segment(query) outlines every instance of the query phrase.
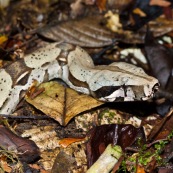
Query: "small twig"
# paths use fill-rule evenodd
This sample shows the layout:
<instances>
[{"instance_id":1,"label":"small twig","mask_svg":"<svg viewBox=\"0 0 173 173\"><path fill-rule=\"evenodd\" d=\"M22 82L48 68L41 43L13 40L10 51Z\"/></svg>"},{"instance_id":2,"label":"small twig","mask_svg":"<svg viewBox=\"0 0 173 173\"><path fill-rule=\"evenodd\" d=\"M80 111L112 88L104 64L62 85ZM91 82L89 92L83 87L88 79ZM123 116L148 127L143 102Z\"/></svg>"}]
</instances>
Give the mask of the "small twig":
<instances>
[{"instance_id":1,"label":"small twig","mask_svg":"<svg viewBox=\"0 0 173 173\"><path fill-rule=\"evenodd\" d=\"M128 151L135 152L139 152L139 149L131 147L126 147L125 150Z\"/></svg>"},{"instance_id":2,"label":"small twig","mask_svg":"<svg viewBox=\"0 0 173 173\"><path fill-rule=\"evenodd\" d=\"M168 139L166 138L164 139L162 139L156 140L146 145L147 148L149 148L153 145L160 142L161 141L168 141Z\"/></svg>"},{"instance_id":3,"label":"small twig","mask_svg":"<svg viewBox=\"0 0 173 173\"><path fill-rule=\"evenodd\" d=\"M4 118L19 119L37 119L35 120L40 119L51 119L49 116L40 114L34 115L30 114L27 116L17 116L13 114L8 114L10 115L6 114L0 114L0 117Z\"/></svg>"}]
</instances>

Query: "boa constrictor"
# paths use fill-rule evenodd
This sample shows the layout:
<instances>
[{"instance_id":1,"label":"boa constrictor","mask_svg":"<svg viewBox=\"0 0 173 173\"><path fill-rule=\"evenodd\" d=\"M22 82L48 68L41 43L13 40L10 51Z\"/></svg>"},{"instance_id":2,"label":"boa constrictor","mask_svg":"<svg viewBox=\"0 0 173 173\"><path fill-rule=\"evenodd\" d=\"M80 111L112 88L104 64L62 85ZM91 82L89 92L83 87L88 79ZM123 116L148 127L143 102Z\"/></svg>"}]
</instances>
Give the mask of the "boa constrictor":
<instances>
[{"instance_id":1,"label":"boa constrictor","mask_svg":"<svg viewBox=\"0 0 173 173\"><path fill-rule=\"evenodd\" d=\"M141 68L136 67L136 66L121 62L117 63L113 63L108 66L94 66L93 62L90 56L80 47L65 43L53 43L37 50L33 53L27 55L22 59L18 60L15 62L0 70L0 114L8 114L12 113L15 109L20 100L24 93L32 84L34 79L41 83L50 80L54 78L60 78L69 85L69 87L77 91L81 92L85 94L89 94L98 99L104 101L109 102L113 102L118 100L125 101L141 100L145 100L149 98L153 95L154 90L158 85L158 80L152 77L147 75Z\"/></svg>"}]
</instances>

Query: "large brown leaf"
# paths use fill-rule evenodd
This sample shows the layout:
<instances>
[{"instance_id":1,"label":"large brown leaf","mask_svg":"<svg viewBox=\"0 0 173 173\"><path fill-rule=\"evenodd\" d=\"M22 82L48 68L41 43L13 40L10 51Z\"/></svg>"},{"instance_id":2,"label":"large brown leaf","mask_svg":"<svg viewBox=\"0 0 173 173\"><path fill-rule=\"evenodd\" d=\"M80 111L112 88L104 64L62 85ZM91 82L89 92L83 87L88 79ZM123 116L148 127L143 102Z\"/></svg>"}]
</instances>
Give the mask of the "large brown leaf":
<instances>
[{"instance_id":1,"label":"large brown leaf","mask_svg":"<svg viewBox=\"0 0 173 173\"><path fill-rule=\"evenodd\" d=\"M114 34L106 28L100 25L100 22L103 17L98 15L93 17L94 16L87 17L80 19L67 21L59 23L53 26L48 26L44 27L38 31L38 34L46 38L50 39L54 41L63 41L84 47L101 47L112 44L114 36Z\"/></svg>"},{"instance_id":2,"label":"large brown leaf","mask_svg":"<svg viewBox=\"0 0 173 173\"><path fill-rule=\"evenodd\" d=\"M98 101L95 99L87 95L81 94L69 88L67 88L57 83L52 81L53 82L44 83L39 86L39 88L43 88L46 90L32 100L30 97L26 98L27 101L41 111L53 118L60 123L60 124L65 126L73 117L80 113L103 104L103 102Z\"/></svg>"},{"instance_id":3,"label":"large brown leaf","mask_svg":"<svg viewBox=\"0 0 173 173\"><path fill-rule=\"evenodd\" d=\"M52 25L48 25L38 30L37 33L38 35L50 40L55 41L62 41L73 44L83 47L95 48L111 45L115 40L127 43L134 43L132 44L139 43L144 43L144 38L146 34L146 28L144 27L142 28L138 31L134 32L120 28L115 32L112 32L111 30L101 23L106 20L102 15L97 15L93 16L90 16L79 19L72 20L61 22L57 24ZM151 31L153 31L155 37L157 37L169 32L172 31L173 22L165 20L166 19L158 19L160 20L153 21L149 24Z\"/></svg>"}]
</instances>

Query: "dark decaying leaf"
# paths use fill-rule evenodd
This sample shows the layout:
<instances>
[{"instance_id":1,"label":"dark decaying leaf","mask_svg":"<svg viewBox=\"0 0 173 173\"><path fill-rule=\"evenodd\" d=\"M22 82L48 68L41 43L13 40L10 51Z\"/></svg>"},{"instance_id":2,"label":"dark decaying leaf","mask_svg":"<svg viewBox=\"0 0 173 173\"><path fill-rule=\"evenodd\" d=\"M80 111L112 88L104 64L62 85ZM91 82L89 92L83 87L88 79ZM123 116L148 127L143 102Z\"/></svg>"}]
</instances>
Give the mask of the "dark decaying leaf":
<instances>
[{"instance_id":1,"label":"dark decaying leaf","mask_svg":"<svg viewBox=\"0 0 173 173\"><path fill-rule=\"evenodd\" d=\"M153 74L159 81L161 85L161 87L165 89L169 78L172 72L173 66L173 54L168 48L163 45L160 44L156 42L151 32L149 31L148 30L145 40L145 50L147 59L151 67Z\"/></svg>"},{"instance_id":2,"label":"dark decaying leaf","mask_svg":"<svg viewBox=\"0 0 173 173\"><path fill-rule=\"evenodd\" d=\"M99 47L110 45L116 40L126 43L130 43L137 44L144 43L144 40L146 32L146 28L142 28L137 32L126 31L121 29L120 29L113 33L110 29L106 28L103 21L105 20L103 16L101 15L93 15L95 16L90 16L79 19L72 20L68 21L60 22L56 24L52 25L48 25L42 28L37 31L38 35L44 38L54 41L63 41L84 47L94 48ZM154 34L154 38L162 35L168 32L173 30L173 22L168 22L165 20L158 20L160 21L155 21L150 24L150 27ZM94 18L95 20L92 19Z\"/></svg>"},{"instance_id":3,"label":"dark decaying leaf","mask_svg":"<svg viewBox=\"0 0 173 173\"><path fill-rule=\"evenodd\" d=\"M96 16L92 16L81 19L76 20L72 20L59 23L57 25L51 26L46 26L40 29L37 33L42 36L48 39L55 41L63 41L77 45L84 47L101 47L112 44L114 36L114 34L106 28L100 25L99 21L100 22L102 18L103 17L98 15Z\"/></svg>"},{"instance_id":4,"label":"dark decaying leaf","mask_svg":"<svg viewBox=\"0 0 173 173\"><path fill-rule=\"evenodd\" d=\"M61 151L60 152L57 156L55 160L54 164L52 168L52 171L50 172L55 173L62 173L69 172L71 167L75 162L75 158L71 156L66 154L65 152Z\"/></svg>"},{"instance_id":5,"label":"dark decaying leaf","mask_svg":"<svg viewBox=\"0 0 173 173\"><path fill-rule=\"evenodd\" d=\"M171 19L169 20L173 19L173 15L172 10L170 7L166 7L162 10L164 10L164 13L167 19Z\"/></svg>"},{"instance_id":6,"label":"dark decaying leaf","mask_svg":"<svg viewBox=\"0 0 173 173\"><path fill-rule=\"evenodd\" d=\"M166 163L167 162L168 162L173 159L173 138L170 143L166 145L163 155L163 157Z\"/></svg>"},{"instance_id":7,"label":"dark decaying leaf","mask_svg":"<svg viewBox=\"0 0 173 173\"><path fill-rule=\"evenodd\" d=\"M18 136L5 127L1 125L0 126L0 146L1 146L6 149L12 151L16 152L16 153L21 161L29 163L34 161L39 158L39 150L35 143L33 141L23 138L19 136Z\"/></svg>"},{"instance_id":8,"label":"dark decaying leaf","mask_svg":"<svg viewBox=\"0 0 173 173\"><path fill-rule=\"evenodd\" d=\"M169 143L165 146L164 151L162 156L163 160L163 162L167 163L167 164L160 167L158 167L158 173L172 173L173 171L173 166L172 162L173 156L173 139L169 142L171 143Z\"/></svg>"},{"instance_id":9,"label":"dark decaying leaf","mask_svg":"<svg viewBox=\"0 0 173 173\"><path fill-rule=\"evenodd\" d=\"M155 94L159 97L163 97L167 98L167 99L156 107L158 113L163 116L167 113L172 105L172 100L171 96L173 92L173 78L172 74L173 64L173 51L170 50L172 49L165 47L165 46L158 43L157 43L152 34L150 31L147 31L147 32L145 40L145 44L144 46L147 59L152 70L154 76L159 80L162 90L164 90L164 92L162 94L161 91L160 91Z\"/></svg>"},{"instance_id":10,"label":"dark decaying leaf","mask_svg":"<svg viewBox=\"0 0 173 173\"><path fill-rule=\"evenodd\" d=\"M172 117L173 113L173 110L171 110L160 122L156 122L155 125L152 130L149 136L148 135L148 140L152 140L153 139L157 140L164 139L170 134L172 130L173 116Z\"/></svg>"},{"instance_id":11,"label":"dark decaying leaf","mask_svg":"<svg viewBox=\"0 0 173 173\"><path fill-rule=\"evenodd\" d=\"M90 133L90 139L87 144L87 163L89 168L98 158L105 149L109 143L116 145L116 144L121 146L124 151L126 149L124 148L131 146L139 137L144 138L143 128L135 128L135 127L131 125L115 124L112 124L108 125L104 125L98 126L92 129Z\"/></svg>"}]
</instances>

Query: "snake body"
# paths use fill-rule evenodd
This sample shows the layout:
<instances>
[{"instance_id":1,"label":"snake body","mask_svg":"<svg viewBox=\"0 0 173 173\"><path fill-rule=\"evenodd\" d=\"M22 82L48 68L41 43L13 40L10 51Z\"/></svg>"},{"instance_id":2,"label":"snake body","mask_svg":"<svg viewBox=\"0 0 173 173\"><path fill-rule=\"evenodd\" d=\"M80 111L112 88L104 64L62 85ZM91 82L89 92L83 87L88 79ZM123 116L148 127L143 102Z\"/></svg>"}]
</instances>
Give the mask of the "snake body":
<instances>
[{"instance_id":1,"label":"snake body","mask_svg":"<svg viewBox=\"0 0 173 173\"><path fill-rule=\"evenodd\" d=\"M84 94L88 94L102 101L110 102L119 101L117 100L124 101L145 100L153 96L154 91L158 85L158 80L152 77L147 75L142 69L133 65L121 62L111 63L113 64L102 66L95 66L90 56L80 47L65 43L52 43L35 51L32 53L27 55L22 59L16 61L4 68L0 69L0 114L11 114L14 110L26 91L32 84L34 79L41 83L55 78L59 78L69 85L69 87Z\"/></svg>"}]
</instances>

